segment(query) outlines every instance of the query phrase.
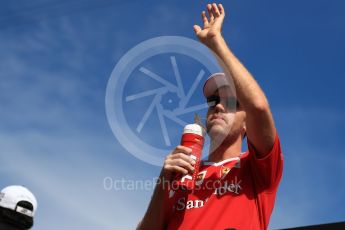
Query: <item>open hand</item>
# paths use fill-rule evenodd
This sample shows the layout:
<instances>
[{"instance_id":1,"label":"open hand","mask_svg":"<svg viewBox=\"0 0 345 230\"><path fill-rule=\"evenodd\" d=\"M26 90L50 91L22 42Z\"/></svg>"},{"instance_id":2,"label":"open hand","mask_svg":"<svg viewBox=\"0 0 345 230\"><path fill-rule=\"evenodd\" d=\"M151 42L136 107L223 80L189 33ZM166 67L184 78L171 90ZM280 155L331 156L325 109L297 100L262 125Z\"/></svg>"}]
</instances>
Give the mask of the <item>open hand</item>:
<instances>
[{"instance_id":1,"label":"open hand","mask_svg":"<svg viewBox=\"0 0 345 230\"><path fill-rule=\"evenodd\" d=\"M218 4L214 3L212 4L208 4L207 6L208 16L207 18L206 13L204 10L201 15L203 23L203 28L202 28L198 25L194 25L194 29L195 33L199 39L202 43L209 47L212 46L212 42L219 36L221 36L222 24L224 20L225 14L224 8L223 8L222 4Z\"/></svg>"}]
</instances>

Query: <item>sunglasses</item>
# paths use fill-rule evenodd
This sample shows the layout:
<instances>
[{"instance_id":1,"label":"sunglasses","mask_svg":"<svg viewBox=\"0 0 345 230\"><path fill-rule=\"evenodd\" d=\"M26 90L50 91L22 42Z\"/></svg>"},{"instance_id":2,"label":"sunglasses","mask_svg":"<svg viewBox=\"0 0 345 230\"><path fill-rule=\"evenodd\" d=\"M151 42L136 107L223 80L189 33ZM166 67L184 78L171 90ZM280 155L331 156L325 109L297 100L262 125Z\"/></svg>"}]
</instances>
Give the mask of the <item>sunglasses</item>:
<instances>
[{"instance_id":1,"label":"sunglasses","mask_svg":"<svg viewBox=\"0 0 345 230\"><path fill-rule=\"evenodd\" d=\"M227 108L231 110L239 107L239 103L235 97L220 97L216 95L213 95L207 98L207 103L209 107L209 108L213 109L216 105L220 103Z\"/></svg>"}]
</instances>

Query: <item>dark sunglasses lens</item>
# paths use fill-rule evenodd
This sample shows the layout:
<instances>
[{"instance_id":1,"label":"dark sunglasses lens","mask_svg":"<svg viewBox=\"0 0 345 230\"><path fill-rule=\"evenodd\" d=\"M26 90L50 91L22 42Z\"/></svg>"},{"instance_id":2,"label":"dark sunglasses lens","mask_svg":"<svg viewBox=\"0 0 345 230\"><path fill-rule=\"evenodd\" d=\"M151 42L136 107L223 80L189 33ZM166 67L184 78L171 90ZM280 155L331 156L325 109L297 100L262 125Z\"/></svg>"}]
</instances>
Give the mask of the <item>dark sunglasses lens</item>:
<instances>
[{"instance_id":1,"label":"dark sunglasses lens","mask_svg":"<svg viewBox=\"0 0 345 230\"><path fill-rule=\"evenodd\" d=\"M219 102L220 104L220 100L219 96L212 96L208 98L207 99L207 103L209 107L215 107Z\"/></svg>"},{"instance_id":2,"label":"dark sunglasses lens","mask_svg":"<svg viewBox=\"0 0 345 230\"><path fill-rule=\"evenodd\" d=\"M210 108L212 108L216 106L218 104L222 102L222 104L228 108L228 109L232 110L237 108L238 106L238 101L233 97L229 97L221 98L218 96L212 96L208 98L207 99L207 103Z\"/></svg>"}]
</instances>

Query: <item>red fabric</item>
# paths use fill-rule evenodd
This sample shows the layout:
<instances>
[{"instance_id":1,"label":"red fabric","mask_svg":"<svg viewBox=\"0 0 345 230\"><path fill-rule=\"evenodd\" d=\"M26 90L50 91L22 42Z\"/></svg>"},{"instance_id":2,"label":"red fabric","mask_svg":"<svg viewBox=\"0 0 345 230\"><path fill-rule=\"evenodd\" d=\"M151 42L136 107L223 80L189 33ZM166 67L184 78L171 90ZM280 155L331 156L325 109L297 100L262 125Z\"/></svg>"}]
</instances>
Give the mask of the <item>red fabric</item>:
<instances>
[{"instance_id":1,"label":"red fabric","mask_svg":"<svg viewBox=\"0 0 345 230\"><path fill-rule=\"evenodd\" d=\"M165 202L165 222L167 229L223 229L231 228L240 229L267 229L269 221L274 205L277 188L282 175L283 161L279 138L276 136L275 142L271 151L263 158L257 158L258 154L248 140L248 151L237 158L230 159L211 165L207 165L207 162L201 166L199 176L199 184L194 192L183 191L179 189L175 190L167 190Z\"/></svg>"}]
</instances>

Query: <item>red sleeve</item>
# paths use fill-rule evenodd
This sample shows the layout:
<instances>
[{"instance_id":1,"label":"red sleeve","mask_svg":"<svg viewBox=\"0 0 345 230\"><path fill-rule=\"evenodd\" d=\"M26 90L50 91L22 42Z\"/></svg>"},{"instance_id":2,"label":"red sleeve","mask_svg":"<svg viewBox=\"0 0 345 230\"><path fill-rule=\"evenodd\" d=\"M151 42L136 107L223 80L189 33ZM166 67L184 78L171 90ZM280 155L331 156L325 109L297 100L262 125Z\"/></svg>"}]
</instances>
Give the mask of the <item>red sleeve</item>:
<instances>
[{"instance_id":1,"label":"red sleeve","mask_svg":"<svg viewBox=\"0 0 345 230\"><path fill-rule=\"evenodd\" d=\"M277 188L280 181L282 175L283 165L283 157L279 138L277 133L276 135L274 143L272 148L268 154L261 158L258 157L259 155L254 146L250 142L248 139L248 144L249 156L251 164L253 175L255 179L255 182L259 189L264 190L271 190Z\"/></svg>"}]
</instances>

